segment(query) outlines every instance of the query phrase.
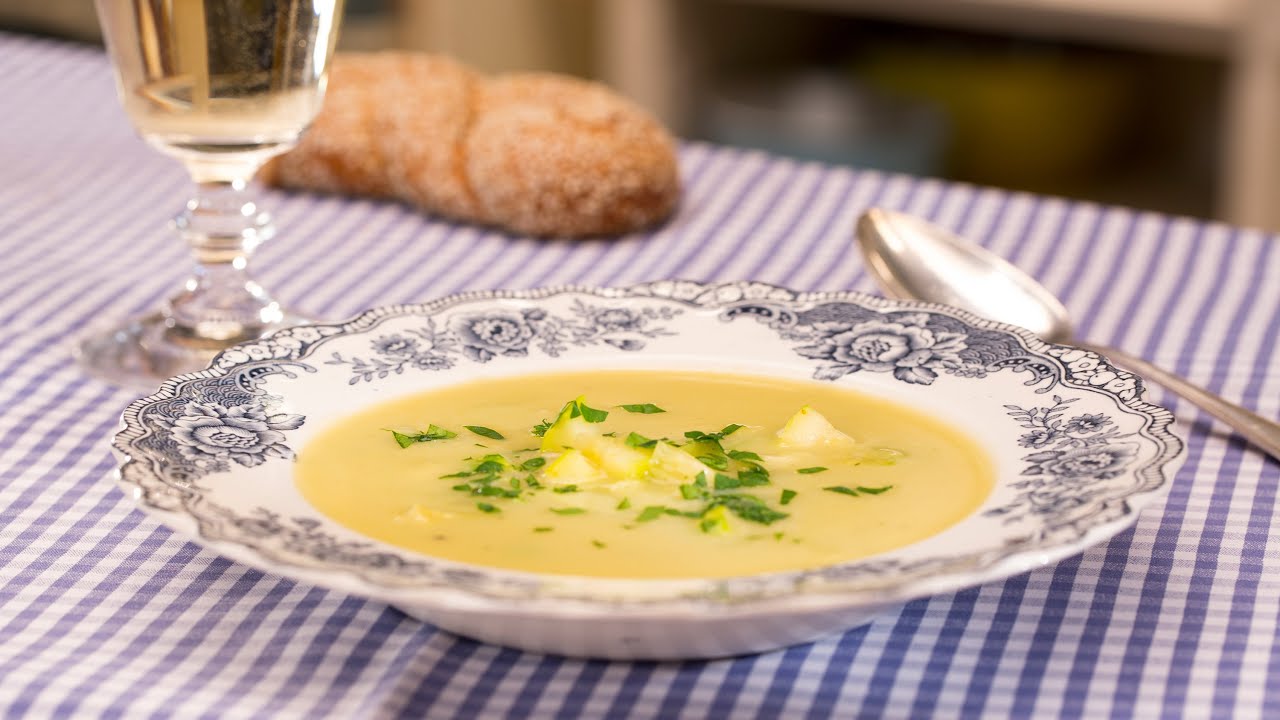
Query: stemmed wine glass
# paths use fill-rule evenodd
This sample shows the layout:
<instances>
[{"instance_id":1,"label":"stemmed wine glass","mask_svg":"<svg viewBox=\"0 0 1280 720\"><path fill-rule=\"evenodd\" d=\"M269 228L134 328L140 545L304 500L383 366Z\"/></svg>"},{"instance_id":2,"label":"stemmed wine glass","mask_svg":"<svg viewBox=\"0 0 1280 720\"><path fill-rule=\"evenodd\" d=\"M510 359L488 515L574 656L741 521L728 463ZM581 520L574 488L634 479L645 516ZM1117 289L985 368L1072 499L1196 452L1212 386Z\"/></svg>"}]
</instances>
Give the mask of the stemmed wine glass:
<instances>
[{"instance_id":1,"label":"stemmed wine glass","mask_svg":"<svg viewBox=\"0 0 1280 720\"><path fill-rule=\"evenodd\" d=\"M195 194L172 224L192 250L196 268L181 290L156 311L117 327L85 336L76 347L79 361L93 372L122 385L152 385L169 376L203 368L220 349L301 321L287 312L247 275L248 259L255 248L274 234L269 217L252 199L248 185L264 161L292 147L320 107L342 13L343 0L96 0L96 7L126 113L145 140L184 164L196 186Z\"/></svg>"}]
</instances>

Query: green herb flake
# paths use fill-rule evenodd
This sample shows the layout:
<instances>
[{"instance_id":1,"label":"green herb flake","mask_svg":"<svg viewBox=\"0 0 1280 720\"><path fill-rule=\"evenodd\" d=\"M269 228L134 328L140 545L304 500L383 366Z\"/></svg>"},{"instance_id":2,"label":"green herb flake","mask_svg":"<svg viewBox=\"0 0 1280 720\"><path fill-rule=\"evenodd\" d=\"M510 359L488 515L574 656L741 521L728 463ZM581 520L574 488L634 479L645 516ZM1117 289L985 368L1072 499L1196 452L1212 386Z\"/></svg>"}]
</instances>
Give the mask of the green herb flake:
<instances>
[{"instance_id":1,"label":"green herb flake","mask_svg":"<svg viewBox=\"0 0 1280 720\"><path fill-rule=\"evenodd\" d=\"M648 506L635 518L639 522L649 522L655 520L669 511L665 506Z\"/></svg>"},{"instance_id":2,"label":"green herb flake","mask_svg":"<svg viewBox=\"0 0 1280 720\"><path fill-rule=\"evenodd\" d=\"M539 423L530 429L531 434L538 437L543 437L552 424L544 419Z\"/></svg>"},{"instance_id":3,"label":"green herb flake","mask_svg":"<svg viewBox=\"0 0 1280 720\"><path fill-rule=\"evenodd\" d=\"M396 445L403 447L407 447L412 445L416 442L430 442L434 439L446 439L458 437L458 433L443 428L438 425L430 425L424 432L413 434L402 433L397 430L390 430L393 438L396 438Z\"/></svg>"},{"instance_id":4,"label":"green herb flake","mask_svg":"<svg viewBox=\"0 0 1280 720\"><path fill-rule=\"evenodd\" d=\"M745 427L744 425L734 423L726 426L721 430L719 434L722 438L731 434Z\"/></svg>"},{"instance_id":5,"label":"green herb flake","mask_svg":"<svg viewBox=\"0 0 1280 720\"><path fill-rule=\"evenodd\" d=\"M739 479L720 473L716 473L714 480L714 489L717 490L735 489L741 487L742 483Z\"/></svg>"},{"instance_id":6,"label":"green herb flake","mask_svg":"<svg viewBox=\"0 0 1280 720\"><path fill-rule=\"evenodd\" d=\"M781 505L787 505L799 494L795 491L790 489L783 489L781 493L780 502Z\"/></svg>"},{"instance_id":7,"label":"green herb flake","mask_svg":"<svg viewBox=\"0 0 1280 720\"><path fill-rule=\"evenodd\" d=\"M578 485L570 484L553 488L553 492L560 494L575 493L579 491Z\"/></svg>"},{"instance_id":8,"label":"green herb flake","mask_svg":"<svg viewBox=\"0 0 1280 720\"><path fill-rule=\"evenodd\" d=\"M728 458L721 455L699 455L696 459L709 467L718 470L726 470L728 467Z\"/></svg>"},{"instance_id":9,"label":"green herb flake","mask_svg":"<svg viewBox=\"0 0 1280 720\"><path fill-rule=\"evenodd\" d=\"M729 532L729 525L724 506L715 506L707 510L703 515L699 522L699 529L704 533L725 533Z\"/></svg>"},{"instance_id":10,"label":"green herb flake","mask_svg":"<svg viewBox=\"0 0 1280 720\"><path fill-rule=\"evenodd\" d=\"M738 480L741 487L750 487L766 485L770 482L768 474L757 470L746 470L738 472Z\"/></svg>"},{"instance_id":11,"label":"green herb flake","mask_svg":"<svg viewBox=\"0 0 1280 720\"><path fill-rule=\"evenodd\" d=\"M456 437L456 433L433 424L430 424L428 429L425 433L421 433L418 437L419 442L425 441L447 439Z\"/></svg>"},{"instance_id":12,"label":"green herb flake","mask_svg":"<svg viewBox=\"0 0 1280 720\"><path fill-rule=\"evenodd\" d=\"M476 505L477 508L483 512L488 513L496 513L501 512L499 508L489 503L483 502L478 502Z\"/></svg>"},{"instance_id":13,"label":"green herb flake","mask_svg":"<svg viewBox=\"0 0 1280 720\"><path fill-rule=\"evenodd\" d=\"M575 403L575 408L584 420L589 423L600 423L605 421L609 414L608 411L601 410L589 407L579 399Z\"/></svg>"},{"instance_id":14,"label":"green herb flake","mask_svg":"<svg viewBox=\"0 0 1280 720\"><path fill-rule=\"evenodd\" d=\"M606 544L598 540L592 539L592 545L599 549L603 549L607 547Z\"/></svg>"},{"instance_id":15,"label":"green herb flake","mask_svg":"<svg viewBox=\"0 0 1280 720\"><path fill-rule=\"evenodd\" d=\"M584 514L586 510L580 507L567 507L563 508L550 508L551 512L561 515L575 515Z\"/></svg>"},{"instance_id":16,"label":"green herb flake","mask_svg":"<svg viewBox=\"0 0 1280 720\"><path fill-rule=\"evenodd\" d=\"M539 469L547 463L544 457L533 457L526 460L519 464L518 469L527 472Z\"/></svg>"},{"instance_id":17,"label":"green herb flake","mask_svg":"<svg viewBox=\"0 0 1280 720\"><path fill-rule=\"evenodd\" d=\"M625 444L631 447L642 448L648 448L656 446L658 440L648 438L635 432L630 432L625 440Z\"/></svg>"},{"instance_id":18,"label":"green herb flake","mask_svg":"<svg viewBox=\"0 0 1280 720\"><path fill-rule=\"evenodd\" d=\"M505 439L504 436L496 431L486 427L480 426L465 425L464 428L477 435L491 439L498 440Z\"/></svg>"},{"instance_id":19,"label":"green herb flake","mask_svg":"<svg viewBox=\"0 0 1280 720\"><path fill-rule=\"evenodd\" d=\"M753 495L739 494L718 496L714 504L722 505L739 517L748 521L767 525L785 518L790 515L770 508L761 500Z\"/></svg>"},{"instance_id":20,"label":"green herb flake","mask_svg":"<svg viewBox=\"0 0 1280 720\"><path fill-rule=\"evenodd\" d=\"M553 531L552 527L542 526L533 528L533 532L538 533L544 533Z\"/></svg>"},{"instance_id":21,"label":"green herb flake","mask_svg":"<svg viewBox=\"0 0 1280 720\"><path fill-rule=\"evenodd\" d=\"M892 489L893 486L872 487L858 486L857 490L862 493L877 495Z\"/></svg>"},{"instance_id":22,"label":"green herb flake","mask_svg":"<svg viewBox=\"0 0 1280 720\"><path fill-rule=\"evenodd\" d=\"M501 473L507 466L506 461L485 460L474 467L474 474L480 474L491 475Z\"/></svg>"},{"instance_id":23,"label":"green herb flake","mask_svg":"<svg viewBox=\"0 0 1280 720\"><path fill-rule=\"evenodd\" d=\"M629 499L624 497L618 504L616 507L617 510L625 510L631 508L631 503Z\"/></svg>"},{"instance_id":24,"label":"green herb flake","mask_svg":"<svg viewBox=\"0 0 1280 720\"><path fill-rule=\"evenodd\" d=\"M682 498L687 499L699 499L705 496L705 488L694 484L681 484L679 488Z\"/></svg>"},{"instance_id":25,"label":"green herb flake","mask_svg":"<svg viewBox=\"0 0 1280 720\"><path fill-rule=\"evenodd\" d=\"M744 462L748 461L761 462L762 458L756 453L748 451L738 450L731 450L726 453L732 459Z\"/></svg>"},{"instance_id":26,"label":"green herb flake","mask_svg":"<svg viewBox=\"0 0 1280 720\"><path fill-rule=\"evenodd\" d=\"M821 466L814 466L812 467L801 468L796 471L801 474L812 474L824 472L828 470L828 468Z\"/></svg>"},{"instance_id":27,"label":"green herb flake","mask_svg":"<svg viewBox=\"0 0 1280 720\"><path fill-rule=\"evenodd\" d=\"M643 414L654 414L667 412L665 410L651 403L644 403L642 404L625 404L618 406L629 412Z\"/></svg>"},{"instance_id":28,"label":"green herb flake","mask_svg":"<svg viewBox=\"0 0 1280 720\"><path fill-rule=\"evenodd\" d=\"M859 497L859 492L853 488L845 486L828 486L823 488L824 490L836 493L848 495L854 497Z\"/></svg>"}]
</instances>

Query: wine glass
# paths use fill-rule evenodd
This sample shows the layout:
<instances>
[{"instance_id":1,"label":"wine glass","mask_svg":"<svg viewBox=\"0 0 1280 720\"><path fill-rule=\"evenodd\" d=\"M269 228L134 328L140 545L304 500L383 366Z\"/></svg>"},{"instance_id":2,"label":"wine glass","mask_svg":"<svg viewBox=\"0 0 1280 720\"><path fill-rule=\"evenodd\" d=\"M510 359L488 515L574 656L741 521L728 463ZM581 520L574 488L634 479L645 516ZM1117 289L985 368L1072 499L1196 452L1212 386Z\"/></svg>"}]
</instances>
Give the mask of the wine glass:
<instances>
[{"instance_id":1,"label":"wine glass","mask_svg":"<svg viewBox=\"0 0 1280 720\"><path fill-rule=\"evenodd\" d=\"M343 0L95 0L123 107L143 139L184 164L195 184L195 193L172 225L187 242L196 263L182 289L154 312L81 339L75 352L83 366L115 383L153 387L160 379L204 368L220 349L302 321L286 311L248 275L248 259L255 248L274 234L268 214L260 209L249 192L250 181L264 161L291 148L320 108L342 13Z\"/></svg>"}]
</instances>

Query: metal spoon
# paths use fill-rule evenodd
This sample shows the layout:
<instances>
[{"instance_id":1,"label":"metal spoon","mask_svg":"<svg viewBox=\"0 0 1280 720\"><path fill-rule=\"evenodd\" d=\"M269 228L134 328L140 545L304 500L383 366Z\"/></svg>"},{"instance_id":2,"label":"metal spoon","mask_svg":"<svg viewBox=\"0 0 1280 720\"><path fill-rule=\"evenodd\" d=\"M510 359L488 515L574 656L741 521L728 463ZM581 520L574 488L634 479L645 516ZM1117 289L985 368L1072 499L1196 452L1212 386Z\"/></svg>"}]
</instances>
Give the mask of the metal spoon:
<instances>
[{"instance_id":1,"label":"metal spoon","mask_svg":"<svg viewBox=\"0 0 1280 720\"><path fill-rule=\"evenodd\" d=\"M1257 415L1144 360L1113 348L1093 345L1076 340L1065 307L1041 285L1008 262L990 252L920 218L875 207L859 217L856 232L863 255L874 277L890 297L929 301L962 308L987 318L1024 327L1049 342L1067 344L1099 353L1120 366L1160 384L1210 413L1273 457L1280 460L1280 425Z\"/></svg>"}]
</instances>

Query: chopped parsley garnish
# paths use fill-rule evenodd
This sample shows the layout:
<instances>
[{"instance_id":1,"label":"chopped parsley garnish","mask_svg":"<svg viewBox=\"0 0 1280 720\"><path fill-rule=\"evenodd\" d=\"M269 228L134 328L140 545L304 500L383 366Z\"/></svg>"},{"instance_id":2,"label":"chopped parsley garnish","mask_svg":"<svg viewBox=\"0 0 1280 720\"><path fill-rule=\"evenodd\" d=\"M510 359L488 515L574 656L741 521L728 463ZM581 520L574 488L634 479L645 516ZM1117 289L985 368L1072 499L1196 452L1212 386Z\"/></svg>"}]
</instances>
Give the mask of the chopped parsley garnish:
<instances>
[{"instance_id":1,"label":"chopped parsley garnish","mask_svg":"<svg viewBox=\"0 0 1280 720\"><path fill-rule=\"evenodd\" d=\"M578 485L572 484L567 484L569 485L560 486L553 488L553 492L561 494L574 493L579 491Z\"/></svg>"},{"instance_id":2,"label":"chopped parsley garnish","mask_svg":"<svg viewBox=\"0 0 1280 720\"><path fill-rule=\"evenodd\" d=\"M393 434L394 439L401 448L407 448L416 443L448 439L456 437L456 433L432 424L426 431L413 434L406 434L393 430L389 431Z\"/></svg>"},{"instance_id":3,"label":"chopped parsley garnish","mask_svg":"<svg viewBox=\"0 0 1280 720\"><path fill-rule=\"evenodd\" d=\"M484 502L478 502L476 505L479 510L486 513L496 513L501 512L499 508L491 504Z\"/></svg>"},{"instance_id":4,"label":"chopped parsley garnish","mask_svg":"<svg viewBox=\"0 0 1280 720\"><path fill-rule=\"evenodd\" d=\"M743 494L717 495L712 505L722 505L739 517L748 521L767 525L790 516L789 515L771 508L762 500L753 495Z\"/></svg>"},{"instance_id":5,"label":"chopped parsley garnish","mask_svg":"<svg viewBox=\"0 0 1280 720\"><path fill-rule=\"evenodd\" d=\"M631 503L629 498L624 497L618 504L616 507L617 510L625 510L631 508Z\"/></svg>"},{"instance_id":6,"label":"chopped parsley garnish","mask_svg":"<svg viewBox=\"0 0 1280 720\"><path fill-rule=\"evenodd\" d=\"M584 514L586 510L580 507L567 507L563 508L550 508L551 512L561 515L573 515Z\"/></svg>"},{"instance_id":7,"label":"chopped parsley garnish","mask_svg":"<svg viewBox=\"0 0 1280 720\"><path fill-rule=\"evenodd\" d=\"M716 490L735 489L742 486L740 479L720 473L716 473L714 480L714 487Z\"/></svg>"},{"instance_id":8,"label":"chopped parsley garnish","mask_svg":"<svg viewBox=\"0 0 1280 720\"><path fill-rule=\"evenodd\" d=\"M688 484L681 484L679 488L681 495L684 499L699 499L705 497L707 492L705 487L701 487L695 484L690 483Z\"/></svg>"},{"instance_id":9,"label":"chopped parsley garnish","mask_svg":"<svg viewBox=\"0 0 1280 720\"><path fill-rule=\"evenodd\" d=\"M522 462L518 467L520 471L531 471L536 470L542 467L547 463L544 457L533 457Z\"/></svg>"},{"instance_id":10,"label":"chopped parsley garnish","mask_svg":"<svg viewBox=\"0 0 1280 720\"><path fill-rule=\"evenodd\" d=\"M552 424L544 419L539 423L531 428L531 434L538 437L543 437Z\"/></svg>"},{"instance_id":11,"label":"chopped parsley garnish","mask_svg":"<svg viewBox=\"0 0 1280 720\"><path fill-rule=\"evenodd\" d=\"M646 448L655 447L658 441L657 439L651 439L639 434L631 431L625 440L625 444L631 447L642 448Z\"/></svg>"},{"instance_id":12,"label":"chopped parsley garnish","mask_svg":"<svg viewBox=\"0 0 1280 720\"><path fill-rule=\"evenodd\" d=\"M500 473L505 469L510 466L507 460L502 455L492 454L483 457L480 462L474 468L473 472L477 474L493 474Z\"/></svg>"},{"instance_id":13,"label":"chopped parsley garnish","mask_svg":"<svg viewBox=\"0 0 1280 720\"><path fill-rule=\"evenodd\" d=\"M858 486L856 489L845 486L829 486L823 488L823 490L848 495L853 497L857 497L863 494L877 495L890 490L893 486L873 487Z\"/></svg>"},{"instance_id":14,"label":"chopped parsley garnish","mask_svg":"<svg viewBox=\"0 0 1280 720\"><path fill-rule=\"evenodd\" d=\"M718 505L707 509L700 518L699 525L700 530L705 533L710 533L714 532L723 533L730 531L726 511L726 507L722 505Z\"/></svg>"},{"instance_id":15,"label":"chopped parsley garnish","mask_svg":"<svg viewBox=\"0 0 1280 720\"><path fill-rule=\"evenodd\" d=\"M534 527L532 532L539 533L544 533L553 531L553 527L541 526L539 527Z\"/></svg>"},{"instance_id":16,"label":"chopped parsley garnish","mask_svg":"<svg viewBox=\"0 0 1280 720\"><path fill-rule=\"evenodd\" d=\"M718 470L726 470L728 467L728 458L722 455L700 455L695 458L709 467Z\"/></svg>"},{"instance_id":17,"label":"chopped parsley garnish","mask_svg":"<svg viewBox=\"0 0 1280 720\"><path fill-rule=\"evenodd\" d=\"M505 439L503 435L494 430L483 426L465 425L464 428L477 435L488 438L498 440Z\"/></svg>"},{"instance_id":18,"label":"chopped parsley garnish","mask_svg":"<svg viewBox=\"0 0 1280 720\"><path fill-rule=\"evenodd\" d=\"M582 397L568 402L566 406L570 413L570 418L582 417L587 423L600 423L605 421L609 414L608 411L598 409L587 406ZM563 416L564 409L561 413Z\"/></svg>"},{"instance_id":19,"label":"chopped parsley garnish","mask_svg":"<svg viewBox=\"0 0 1280 720\"><path fill-rule=\"evenodd\" d=\"M728 450L727 455L731 458L743 462L761 462L762 458L756 453L748 451L738 450Z\"/></svg>"},{"instance_id":20,"label":"chopped parsley garnish","mask_svg":"<svg viewBox=\"0 0 1280 720\"><path fill-rule=\"evenodd\" d=\"M783 489L780 498L780 504L785 506L791 502L798 493L796 491L788 489Z\"/></svg>"},{"instance_id":21,"label":"chopped parsley garnish","mask_svg":"<svg viewBox=\"0 0 1280 720\"><path fill-rule=\"evenodd\" d=\"M668 509L664 506L648 506L635 518L639 522L647 522L655 520L665 514Z\"/></svg>"},{"instance_id":22,"label":"chopped parsley garnish","mask_svg":"<svg viewBox=\"0 0 1280 720\"><path fill-rule=\"evenodd\" d=\"M595 547L599 549L603 549L607 547L606 544L598 540L593 539L591 542Z\"/></svg>"},{"instance_id":23,"label":"chopped parsley garnish","mask_svg":"<svg viewBox=\"0 0 1280 720\"><path fill-rule=\"evenodd\" d=\"M651 403L644 403L642 404L624 404L619 406L627 412L645 414L653 414L666 412L665 410Z\"/></svg>"},{"instance_id":24,"label":"chopped parsley garnish","mask_svg":"<svg viewBox=\"0 0 1280 720\"><path fill-rule=\"evenodd\" d=\"M738 474L738 480L741 486L746 487L751 487L769 484L769 478L768 474L762 470L740 471Z\"/></svg>"},{"instance_id":25,"label":"chopped parsley garnish","mask_svg":"<svg viewBox=\"0 0 1280 720\"><path fill-rule=\"evenodd\" d=\"M814 466L812 467L801 468L796 471L801 474L813 474L823 472L828 470L828 468L820 466Z\"/></svg>"}]
</instances>

